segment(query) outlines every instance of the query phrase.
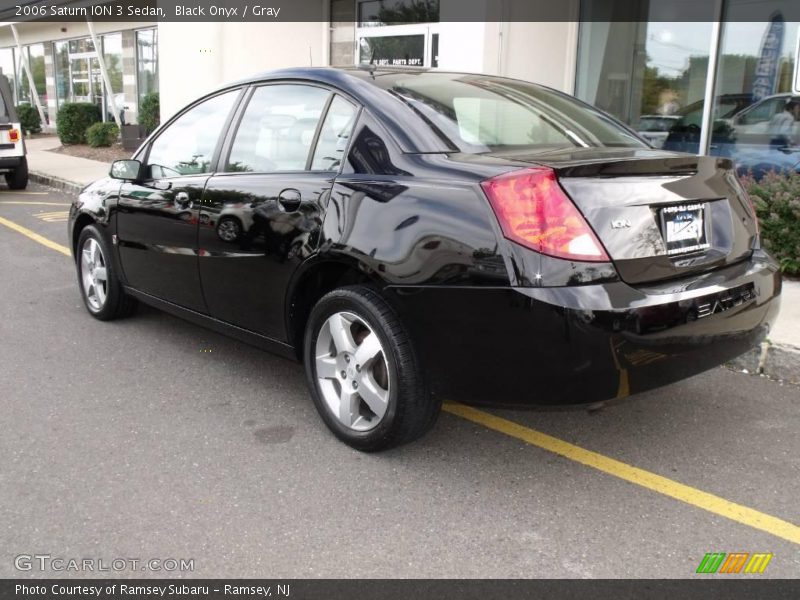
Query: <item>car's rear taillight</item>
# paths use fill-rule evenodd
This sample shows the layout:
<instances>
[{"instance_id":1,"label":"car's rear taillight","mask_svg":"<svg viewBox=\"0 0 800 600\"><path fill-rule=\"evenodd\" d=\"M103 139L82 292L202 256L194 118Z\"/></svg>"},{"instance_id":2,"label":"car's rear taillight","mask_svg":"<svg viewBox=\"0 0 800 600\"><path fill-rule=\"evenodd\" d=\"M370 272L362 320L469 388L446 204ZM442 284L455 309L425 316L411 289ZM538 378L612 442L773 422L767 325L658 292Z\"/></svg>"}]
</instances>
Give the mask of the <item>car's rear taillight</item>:
<instances>
[{"instance_id":1,"label":"car's rear taillight","mask_svg":"<svg viewBox=\"0 0 800 600\"><path fill-rule=\"evenodd\" d=\"M8 137L10 142L17 143L20 139L20 134L19 130L15 129L11 129L8 133Z\"/></svg>"},{"instance_id":2,"label":"car's rear taillight","mask_svg":"<svg viewBox=\"0 0 800 600\"><path fill-rule=\"evenodd\" d=\"M485 181L481 183L506 238L541 253L560 258L582 261L609 262L609 258L602 245L582 215L560 186L552 169L536 167L510 172Z\"/></svg>"}]
</instances>

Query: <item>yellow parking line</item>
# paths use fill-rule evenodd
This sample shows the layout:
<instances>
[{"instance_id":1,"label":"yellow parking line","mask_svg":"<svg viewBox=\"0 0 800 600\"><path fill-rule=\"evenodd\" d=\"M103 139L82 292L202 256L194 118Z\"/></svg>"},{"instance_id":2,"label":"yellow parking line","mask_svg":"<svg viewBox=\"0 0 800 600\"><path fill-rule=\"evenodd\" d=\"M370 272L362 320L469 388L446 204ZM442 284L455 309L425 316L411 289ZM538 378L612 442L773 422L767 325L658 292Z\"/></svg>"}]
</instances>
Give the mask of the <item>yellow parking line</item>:
<instances>
[{"instance_id":1,"label":"yellow parking line","mask_svg":"<svg viewBox=\"0 0 800 600\"><path fill-rule=\"evenodd\" d=\"M800 544L800 527L794 524L692 487L575 445L489 413L457 403L449 402L444 404L443 409L447 412L501 433L637 485L756 529L761 530L796 544Z\"/></svg>"},{"instance_id":2,"label":"yellow parking line","mask_svg":"<svg viewBox=\"0 0 800 600\"><path fill-rule=\"evenodd\" d=\"M9 228L51 249L61 253L67 256L72 256L69 248L48 239L40 235L33 231L4 218L0 216L0 224L4 225Z\"/></svg>"},{"instance_id":3,"label":"yellow parking line","mask_svg":"<svg viewBox=\"0 0 800 600\"><path fill-rule=\"evenodd\" d=\"M514 438L634 484L756 529L761 530L796 544L800 544L800 527L789 522L667 478L586 449L511 421L459 403L447 402L442 409L451 414ZM0 223L47 247L71 257L69 249L9 220L0 217Z\"/></svg>"},{"instance_id":4,"label":"yellow parking line","mask_svg":"<svg viewBox=\"0 0 800 600\"><path fill-rule=\"evenodd\" d=\"M69 214L69 211L57 211L53 212L42 212L34 214L33 216L46 222L67 222Z\"/></svg>"},{"instance_id":5,"label":"yellow parking line","mask_svg":"<svg viewBox=\"0 0 800 600\"><path fill-rule=\"evenodd\" d=\"M37 201L0 201L0 204L19 205L33 205L56 206L70 206L69 203L41 202Z\"/></svg>"}]
</instances>

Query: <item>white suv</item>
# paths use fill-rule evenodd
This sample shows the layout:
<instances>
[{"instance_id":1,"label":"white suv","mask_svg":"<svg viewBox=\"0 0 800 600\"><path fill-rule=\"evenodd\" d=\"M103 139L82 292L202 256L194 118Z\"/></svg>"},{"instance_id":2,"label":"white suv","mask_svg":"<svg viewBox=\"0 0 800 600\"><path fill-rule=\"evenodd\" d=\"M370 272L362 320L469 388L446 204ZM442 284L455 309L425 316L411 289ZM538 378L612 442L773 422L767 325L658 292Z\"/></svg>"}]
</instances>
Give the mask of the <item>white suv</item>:
<instances>
[{"instance_id":1,"label":"white suv","mask_svg":"<svg viewBox=\"0 0 800 600\"><path fill-rule=\"evenodd\" d=\"M9 188L13 190L21 190L26 188L28 181L28 168L22 130L13 101L13 97L6 77L0 75L0 172L3 172Z\"/></svg>"}]
</instances>

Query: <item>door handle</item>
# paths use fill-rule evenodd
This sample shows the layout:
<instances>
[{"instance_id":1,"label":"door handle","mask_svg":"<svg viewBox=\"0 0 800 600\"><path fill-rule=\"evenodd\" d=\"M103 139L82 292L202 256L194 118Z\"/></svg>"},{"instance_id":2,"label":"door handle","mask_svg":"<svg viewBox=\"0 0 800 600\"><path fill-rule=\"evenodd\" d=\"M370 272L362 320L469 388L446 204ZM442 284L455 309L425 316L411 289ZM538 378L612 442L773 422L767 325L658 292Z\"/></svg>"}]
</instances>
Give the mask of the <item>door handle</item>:
<instances>
[{"instance_id":1,"label":"door handle","mask_svg":"<svg viewBox=\"0 0 800 600\"><path fill-rule=\"evenodd\" d=\"M294 212L299 209L301 202L301 195L299 191L295 189L289 188L282 191L278 196L278 200L282 207L288 212Z\"/></svg>"},{"instance_id":2,"label":"door handle","mask_svg":"<svg viewBox=\"0 0 800 600\"><path fill-rule=\"evenodd\" d=\"M176 194L174 201L176 205L180 208L184 209L188 209L192 208L193 203L189 196L186 192L181 191Z\"/></svg>"}]
</instances>

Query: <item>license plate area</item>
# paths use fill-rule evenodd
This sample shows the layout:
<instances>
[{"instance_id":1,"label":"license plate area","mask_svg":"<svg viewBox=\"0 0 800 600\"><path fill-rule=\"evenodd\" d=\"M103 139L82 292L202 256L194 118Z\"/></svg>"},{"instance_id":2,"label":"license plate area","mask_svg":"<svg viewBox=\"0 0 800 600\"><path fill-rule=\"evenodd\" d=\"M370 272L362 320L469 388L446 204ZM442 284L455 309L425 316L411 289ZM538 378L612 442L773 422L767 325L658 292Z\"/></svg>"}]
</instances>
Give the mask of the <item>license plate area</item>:
<instances>
[{"instance_id":1,"label":"license plate area","mask_svg":"<svg viewBox=\"0 0 800 600\"><path fill-rule=\"evenodd\" d=\"M706 217L707 213L705 203L691 203L664 207L660 211L661 229L668 256L680 255L704 251L710 247L708 240L708 225Z\"/></svg>"}]
</instances>

